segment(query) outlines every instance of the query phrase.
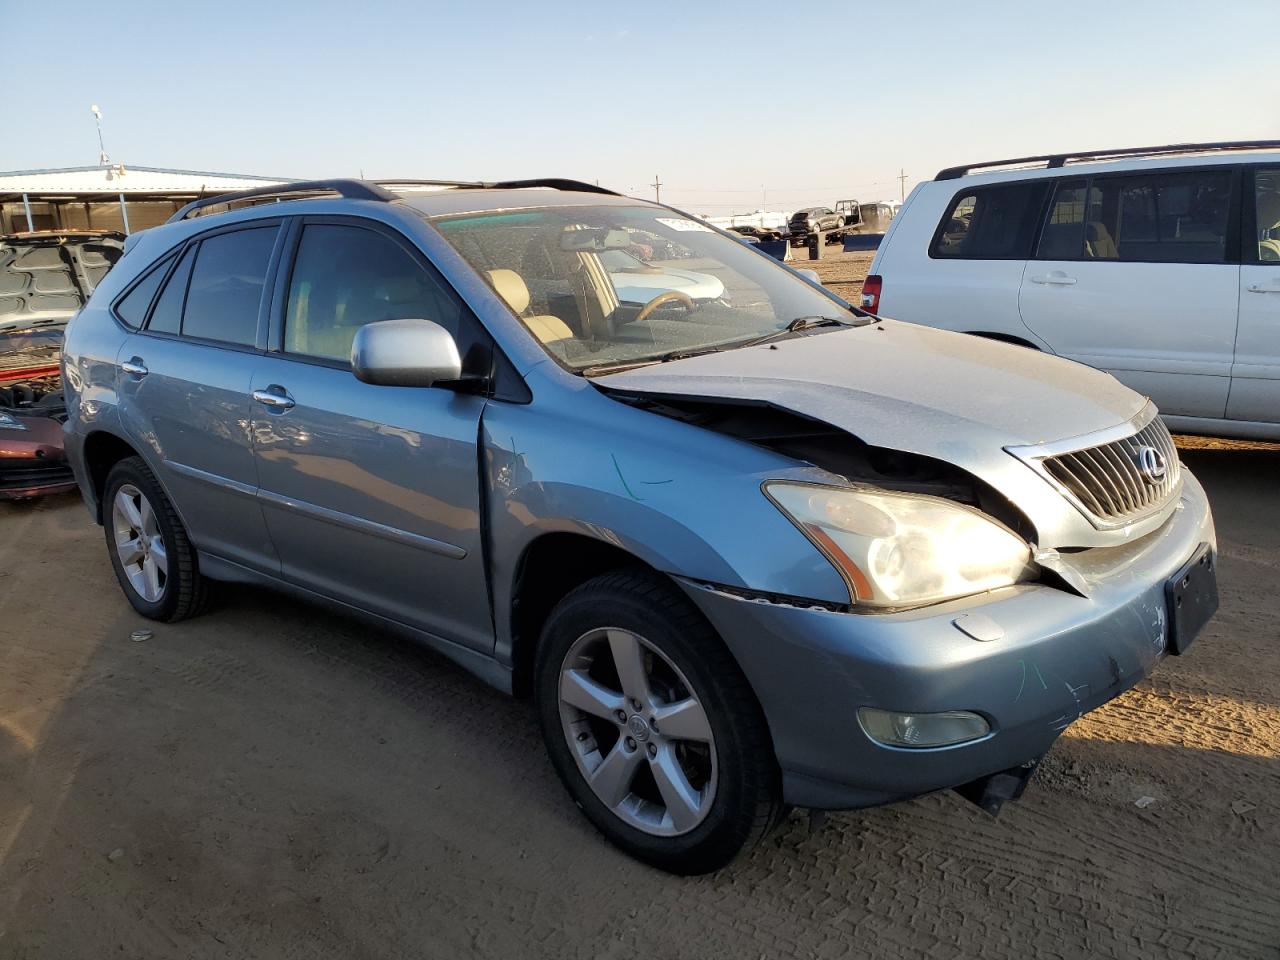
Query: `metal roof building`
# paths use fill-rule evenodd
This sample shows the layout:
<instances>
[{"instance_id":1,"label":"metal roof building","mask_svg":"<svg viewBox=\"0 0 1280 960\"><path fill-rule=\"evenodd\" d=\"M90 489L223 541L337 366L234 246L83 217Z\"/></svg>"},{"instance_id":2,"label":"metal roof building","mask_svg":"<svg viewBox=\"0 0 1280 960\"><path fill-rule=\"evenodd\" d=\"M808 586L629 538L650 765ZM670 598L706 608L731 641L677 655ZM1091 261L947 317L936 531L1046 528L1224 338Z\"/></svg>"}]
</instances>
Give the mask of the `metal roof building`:
<instances>
[{"instance_id":1,"label":"metal roof building","mask_svg":"<svg viewBox=\"0 0 1280 960\"><path fill-rule=\"evenodd\" d=\"M0 172L0 234L57 229L115 230L126 234L160 224L184 204L199 197L289 182L293 179L111 164L94 166Z\"/></svg>"}]
</instances>

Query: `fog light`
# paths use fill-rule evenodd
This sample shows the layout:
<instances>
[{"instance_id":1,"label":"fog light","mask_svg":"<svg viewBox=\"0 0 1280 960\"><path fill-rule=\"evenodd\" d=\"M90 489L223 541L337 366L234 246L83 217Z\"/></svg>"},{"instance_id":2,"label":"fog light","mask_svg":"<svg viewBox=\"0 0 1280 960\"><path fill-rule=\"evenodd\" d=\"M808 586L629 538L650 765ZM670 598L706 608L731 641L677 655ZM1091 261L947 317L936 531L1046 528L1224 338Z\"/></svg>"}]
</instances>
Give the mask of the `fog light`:
<instances>
[{"instance_id":1,"label":"fog light","mask_svg":"<svg viewBox=\"0 0 1280 960\"><path fill-rule=\"evenodd\" d=\"M909 714L864 707L858 710L859 721L867 735L883 745L910 748L924 748L944 746L981 738L990 732L989 724L982 716L966 711L953 711L925 714Z\"/></svg>"}]
</instances>

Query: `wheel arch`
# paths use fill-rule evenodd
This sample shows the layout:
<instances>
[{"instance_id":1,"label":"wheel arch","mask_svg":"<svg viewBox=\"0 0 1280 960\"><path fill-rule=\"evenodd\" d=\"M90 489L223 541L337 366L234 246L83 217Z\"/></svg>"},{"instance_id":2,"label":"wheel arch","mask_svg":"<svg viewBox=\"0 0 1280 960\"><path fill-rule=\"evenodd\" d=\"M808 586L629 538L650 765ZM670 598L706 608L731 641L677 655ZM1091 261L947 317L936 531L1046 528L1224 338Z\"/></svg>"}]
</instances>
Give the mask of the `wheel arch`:
<instances>
[{"instance_id":1,"label":"wheel arch","mask_svg":"<svg viewBox=\"0 0 1280 960\"><path fill-rule=\"evenodd\" d=\"M106 430L95 430L87 435L83 443L82 454L86 474L94 500L93 505L93 514L100 525L103 521L102 511L103 495L108 475L115 464L129 457L142 455L131 443L116 434Z\"/></svg>"},{"instance_id":2,"label":"wheel arch","mask_svg":"<svg viewBox=\"0 0 1280 960\"><path fill-rule=\"evenodd\" d=\"M662 576L667 576L638 555L613 543L578 532L551 531L540 534L526 545L516 565L511 590L509 611L512 690L517 697L525 698L531 694L534 659L543 626L557 603L573 589L602 574L625 569L643 570Z\"/></svg>"}]
</instances>

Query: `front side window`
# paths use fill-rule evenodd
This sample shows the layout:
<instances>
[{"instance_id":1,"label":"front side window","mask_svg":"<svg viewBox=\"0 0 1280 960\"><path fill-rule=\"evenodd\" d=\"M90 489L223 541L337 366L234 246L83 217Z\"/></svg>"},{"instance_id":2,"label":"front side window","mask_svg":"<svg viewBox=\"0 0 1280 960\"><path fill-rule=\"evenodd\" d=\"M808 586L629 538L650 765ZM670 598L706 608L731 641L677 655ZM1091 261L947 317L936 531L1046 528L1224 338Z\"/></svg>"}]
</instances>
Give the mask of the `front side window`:
<instances>
[{"instance_id":1,"label":"front side window","mask_svg":"<svg viewBox=\"0 0 1280 960\"><path fill-rule=\"evenodd\" d=\"M1026 259L1031 235L1043 195L1043 186L1034 181L976 189L955 198L940 224L929 254L936 258L985 259Z\"/></svg>"},{"instance_id":2,"label":"front side window","mask_svg":"<svg viewBox=\"0 0 1280 960\"><path fill-rule=\"evenodd\" d=\"M1254 179L1255 191L1254 199L1257 234L1257 260L1265 262L1273 262L1280 261L1280 168L1256 170Z\"/></svg>"},{"instance_id":3,"label":"front side window","mask_svg":"<svg viewBox=\"0 0 1280 960\"><path fill-rule=\"evenodd\" d=\"M855 316L780 264L700 223L663 208L645 206L577 205L435 218L433 222L447 241L465 258L552 356L572 370L653 361L670 354L721 349L782 330L795 321L825 317L851 323Z\"/></svg>"},{"instance_id":4,"label":"front side window","mask_svg":"<svg viewBox=\"0 0 1280 960\"><path fill-rule=\"evenodd\" d=\"M248 229L207 237L200 242L191 273L181 328L182 335L249 347L256 343L259 313L266 275L278 228L274 226Z\"/></svg>"},{"instance_id":5,"label":"front side window","mask_svg":"<svg viewBox=\"0 0 1280 960\"><path fill-rule=\"evenodd\" d=\"M1059 185L1038 249L1038 259L1072 259L1180 263L1225 263L1231 191L1231 173L1210 171L1096 178L1086 185L1083 181L1067 181Z\"/></svg>"},{"instance_id":6,"label":"front side window","mask_svg":"<svg viewBox=\"0 0 1280 960\"><path fill-rule=\"evenodd\" d=\"M290 282L284 330L286 352L349 363L354 335L363 324L393 319L426 319L440 324L457 337L460 313L459 301L428 274L402 247L381 233L359 227L328 224L309 224L303 229Z\"/></svg>"}]
</instances>

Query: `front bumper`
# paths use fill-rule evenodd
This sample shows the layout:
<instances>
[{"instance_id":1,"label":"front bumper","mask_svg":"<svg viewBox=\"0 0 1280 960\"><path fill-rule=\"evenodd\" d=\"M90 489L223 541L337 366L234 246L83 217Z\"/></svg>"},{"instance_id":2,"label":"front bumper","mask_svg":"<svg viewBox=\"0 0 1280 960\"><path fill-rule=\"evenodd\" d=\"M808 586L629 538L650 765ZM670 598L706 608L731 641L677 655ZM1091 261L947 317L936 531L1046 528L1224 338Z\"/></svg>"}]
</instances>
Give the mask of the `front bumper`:
<instances>
[{"instance_id":1,"label":"front bumper","mask_svg":"<svg viewBox=\"0 0 1280 960\"><path fill-rule=\"evenodd\" d=\"M52 418L23 416L22 420L27 430L0 429L0 499L21 499L68 491L76 488L76 482L64 453L62 425Z\"/></svg>"},{"instance_id":2,"label":"front bumper","mask_svg":"<svg viewBox=\"0 0 1280 960\"><path fill-rule=\"evenodd\" d=\"M1044 584L1026 584L918 610L882 615L852 614L746 599L687 581L680 584L725 639L754 688L768 720L789 803L823 810L870 806L962 784L1041 758L1070 723L1140 681L1167 652L1166 583L1203 543L1216 544L1213 523L1203 488L1187 471L1179 507L1161 528L1130 544L1063 556L1061 563L1085 589L1087 597ZM992 731L981 740L935 749L895 749L870 740L856 716L861 705L917 714L967 709L985 716ZM1001 638L980 643L952 622L966 613L982 613L1003 631Z\"/></svg>"}]
</instances>

